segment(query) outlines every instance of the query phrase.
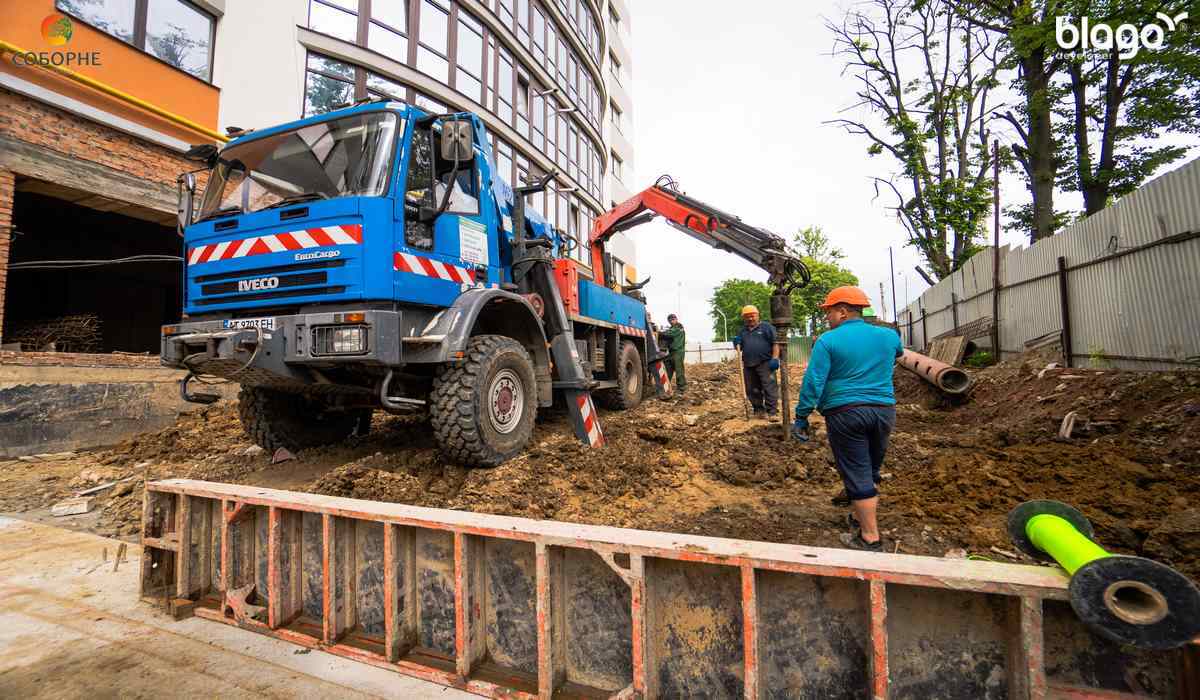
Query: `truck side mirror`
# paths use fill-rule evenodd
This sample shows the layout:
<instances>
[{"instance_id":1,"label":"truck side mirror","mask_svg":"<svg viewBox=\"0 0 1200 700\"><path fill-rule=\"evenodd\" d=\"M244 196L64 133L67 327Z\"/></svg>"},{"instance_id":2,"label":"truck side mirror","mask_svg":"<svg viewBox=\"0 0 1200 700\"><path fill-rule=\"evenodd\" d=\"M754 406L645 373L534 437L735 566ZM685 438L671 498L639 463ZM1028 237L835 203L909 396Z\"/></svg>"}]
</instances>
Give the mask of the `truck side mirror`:
<instances>
[{"instance_id":1,"label":"truck side mirror","mask_svg":"<svg viewBox=\"0 0 1200 700\"><path fill-rule=\"evenodd\" d=\"M464 119L455 121L447 120L442 120L441 143L441 159L448 161L470 161L473 156L473 128L470 121Z\"/></svg>"},{"instance_id":2,"label":"truck side mirror","mask_svg":"<svg viewBox=\"0 0 1200 700\"><path fill-rule=\"evenodd\" d=\"M194 198L196 187L196 179L194 174L189 172L179 176L177 180L178 193L177 220L177 232L182 238L184 229L192 223L194 207Z\"/></svg>"}]
</instances>

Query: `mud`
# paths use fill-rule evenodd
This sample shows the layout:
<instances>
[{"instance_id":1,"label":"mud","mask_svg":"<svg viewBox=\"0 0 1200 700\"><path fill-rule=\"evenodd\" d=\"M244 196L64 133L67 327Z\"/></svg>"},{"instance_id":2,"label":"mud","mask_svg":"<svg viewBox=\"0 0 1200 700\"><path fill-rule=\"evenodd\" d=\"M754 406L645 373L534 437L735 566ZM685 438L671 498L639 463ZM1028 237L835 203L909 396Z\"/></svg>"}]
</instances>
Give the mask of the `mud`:
<instances>
[{"instance_id":1,"label":"mud","mask_svg":"<svg viewBox=\"0 0 1200 700\"><path fill-rule=\"evenodd\" d=\"M176 425L112 446L57 461L0 463L0 511L39 516L54 502L107 480L130 479L97 495L99 513L66 521L109 535L133 536L141 510L141 484L148 478L187 477L489 513L792 543L837 546L845 515L829 501L840 488L820 417L813 418L814 440L804 445L784 440L781 425L746 419L732 364L691 367L688 395L668 403L649 399L633 412L602 412L607 448L589 451L574 441L565 415L542 412L528 451L494 470L469 470L445 461L432 446L425 423L376 413L371 434L336 446L300 452L296 460L274 465L244 437L233 404L222 403L181 416ZM1200 372L1139 372L1045 369L1043 364L1009 364L971 373L975 383L966 401L947 402L916 376L897 370L898 420L881 485L881 523L892 550L940 556L955 550L1002 561L1023 560L1004 533L1004 518L1011 506L1031 498L1055 498L1078 506L1095 524L1099 541L1112 551L1151 556L1200 578ZM1069 440L1056 437L1064 415L1076 412L1075 430Z\"/></svg>"}]
</instances>

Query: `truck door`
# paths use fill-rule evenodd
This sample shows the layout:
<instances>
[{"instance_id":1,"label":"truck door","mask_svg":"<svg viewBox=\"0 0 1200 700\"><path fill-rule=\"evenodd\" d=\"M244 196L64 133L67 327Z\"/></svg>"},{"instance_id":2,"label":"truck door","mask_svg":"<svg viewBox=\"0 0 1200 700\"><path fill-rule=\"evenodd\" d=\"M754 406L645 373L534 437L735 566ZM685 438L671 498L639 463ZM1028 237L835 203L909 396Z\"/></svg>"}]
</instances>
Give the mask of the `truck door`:
<instances>
[{"instance_id":1,"label":"truck door","mask_svg":"<svg viewBox=\"0 0 1200 700\"><path fill-rule=\"evenodd\" d=\"M457 163L443 158L440 140L440 125L434 124L432 128L414 129L405 181L405 216L403 240L398 247L395 264L397 299L448 306L467 286L497 282L497 252L488 233L489 208L494 209L490 193L482 186L485 163L477 140L482 131L477 128L473 156ZM449 190L447 209L430 222L416 215L418 207L427 211L439 209Z\"/></svg>"}]
</instances>

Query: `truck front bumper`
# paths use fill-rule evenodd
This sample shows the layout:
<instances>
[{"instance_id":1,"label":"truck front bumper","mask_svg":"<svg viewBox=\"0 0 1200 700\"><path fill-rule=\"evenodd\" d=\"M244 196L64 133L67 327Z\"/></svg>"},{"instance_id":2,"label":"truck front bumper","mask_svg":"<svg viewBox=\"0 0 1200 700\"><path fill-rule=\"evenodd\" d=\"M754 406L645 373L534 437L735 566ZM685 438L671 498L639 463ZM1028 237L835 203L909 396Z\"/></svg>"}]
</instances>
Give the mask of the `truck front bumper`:
<instances>
[{"instance_id":1,"label":"truck front bumper","mask_svg":"<svg viewBox=\"0 0 1200 700\"><path fill-rule=\"evenodd\" d=\"M401 365L400 313L395 311L365 310L357 312L325 312L252 319L229 319L186 322L162 327L161 360L164 365L186 369L198 375L217 376L245 385L290 388L313 385L319 381L312 369L354 365L393 367Z\"/></svg>"}]
</instances>

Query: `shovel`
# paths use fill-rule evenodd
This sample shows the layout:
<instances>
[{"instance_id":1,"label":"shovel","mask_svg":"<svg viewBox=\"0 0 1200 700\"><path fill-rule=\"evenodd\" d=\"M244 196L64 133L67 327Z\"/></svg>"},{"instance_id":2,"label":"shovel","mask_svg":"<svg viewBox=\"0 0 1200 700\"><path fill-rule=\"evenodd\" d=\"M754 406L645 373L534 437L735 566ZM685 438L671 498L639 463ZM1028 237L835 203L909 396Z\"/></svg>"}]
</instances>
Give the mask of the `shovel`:
<instances>
[{"instance_id":1,"label":"shovel","mask_svg":"<svg viewBox=\"0 0 1200 700\"><path fill-rule=\"evenodd\" d=\"M741 391L741 402L743 406L745 419L750 420L749 402L747 397L744 376L744 366L742 363L742 354L740 348L736 349L738 362L737 373L739 380L739 384Z\"/></svg>"}]
</instances>

